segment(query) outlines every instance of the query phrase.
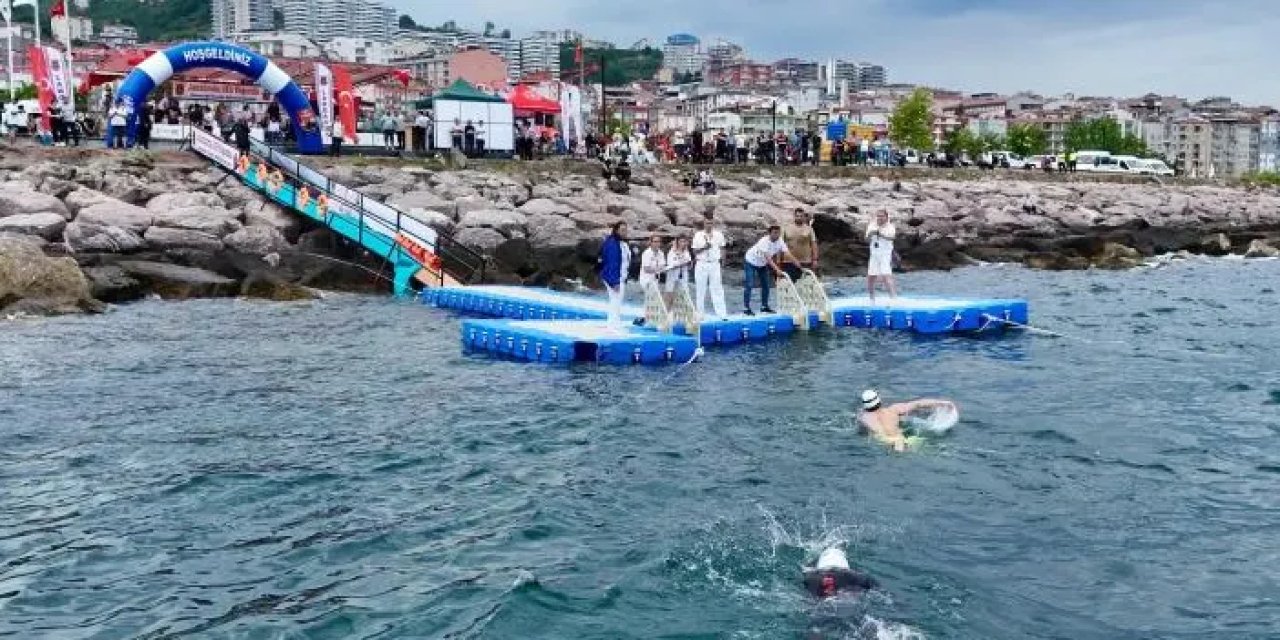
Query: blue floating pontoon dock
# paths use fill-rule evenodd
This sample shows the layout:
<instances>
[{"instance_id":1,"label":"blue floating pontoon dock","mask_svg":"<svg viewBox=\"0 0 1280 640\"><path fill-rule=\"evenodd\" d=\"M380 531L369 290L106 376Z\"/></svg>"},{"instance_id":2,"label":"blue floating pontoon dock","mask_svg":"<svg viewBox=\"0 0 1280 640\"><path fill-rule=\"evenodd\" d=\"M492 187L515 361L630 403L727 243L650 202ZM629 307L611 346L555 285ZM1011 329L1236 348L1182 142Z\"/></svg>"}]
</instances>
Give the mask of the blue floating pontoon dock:
<instances>
[{"instance_id":1,"label":"blue floating pontoon dock","mask_svg":"<svg viewBox=\"0 0 1280 640\"><path fill-rule=\"evenodd\" d=\"M426 289L420 295L425 304L490 319L466 319L462 324L464 347L528 361L547 362L590 361L616 363L655 363L688 361L698 347L758 341L818 325L900 330L926 334L981 331L1028 323L1028 304L1020 299L974 299L919 297L879 298L873 303L867 296L839 298L803 307L803 312L790 314L733 315L727 318L709 318L697 325L696 336L687 322L673 321L664 331L655 326L630 326L630 320L644 316L644 307L624 306L625 327L613 330L606 326L607 302L602 298L536 288L512 286L463 286Z\"/></svg>"}]
</instances>

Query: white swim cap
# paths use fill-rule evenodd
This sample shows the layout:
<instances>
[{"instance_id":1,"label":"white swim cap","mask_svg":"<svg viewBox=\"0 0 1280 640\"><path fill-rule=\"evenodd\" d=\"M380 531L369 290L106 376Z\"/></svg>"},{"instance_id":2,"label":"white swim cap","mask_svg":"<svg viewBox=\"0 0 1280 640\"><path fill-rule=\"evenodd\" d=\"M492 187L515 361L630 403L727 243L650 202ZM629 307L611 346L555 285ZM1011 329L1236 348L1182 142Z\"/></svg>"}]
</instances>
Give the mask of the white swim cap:
<instances>
[{"instance_id":1,"label":"white swim cap","mask_svg":"<svg viewBox=\"0 0 1280 640\"><path fill-rule=\"evenodd\" d=\"M869 411L878 409L880 407L881 401L880 397L876 391L872 389L868 389L863 392L861 396L862 404L864 409Z\"/></svg>"},{"instance_id":2,"label":"white swim cap","mask_svg":"<svg viewBox=\"0 0 1280 640\"><path fill-rule=\"evenodd\" d=\"M820 555L815 568L819 571L851 570L845 552L837 547L829 547L823 551Z\"/></svg>"}]
</instances>

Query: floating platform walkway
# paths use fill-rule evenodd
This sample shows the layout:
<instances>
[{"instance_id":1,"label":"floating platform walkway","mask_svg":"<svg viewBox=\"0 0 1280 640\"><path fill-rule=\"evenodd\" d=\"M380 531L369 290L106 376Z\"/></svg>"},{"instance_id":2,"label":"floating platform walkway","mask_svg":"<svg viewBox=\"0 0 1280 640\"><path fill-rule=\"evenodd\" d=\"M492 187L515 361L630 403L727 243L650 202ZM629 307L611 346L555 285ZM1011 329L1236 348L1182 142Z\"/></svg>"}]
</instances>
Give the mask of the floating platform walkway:
<instances>
[{"instance_id":1,"label":"floating platform walkway","mask_svg":"<svg viewBox=\"0 0 1280 640\"><path fill-rule=\"evenodd\" d=\"M651 364L688 361L699 347L762 341L779 335L826 326L900 330L924 334L986 331L1027 324L1029 317L1027 302L1014 299L976 299L918 297L878 298L874 303L865 296L828 299L816 277L808 275L798 283L779 281L779 313L709 318L698 322L687 293L679 291L669 307L655 286L645 293L645 305L623 307L624 327L610 329L605 323L609 306L604 298L542 289L512 286L466 286L425 289L419 294L424 304L490 319L467 319L462 324L464 348L529 361L561 363L579 361ZM650 318L643 326L631 325L634 318Z\"/></svg>"}]
</instances>

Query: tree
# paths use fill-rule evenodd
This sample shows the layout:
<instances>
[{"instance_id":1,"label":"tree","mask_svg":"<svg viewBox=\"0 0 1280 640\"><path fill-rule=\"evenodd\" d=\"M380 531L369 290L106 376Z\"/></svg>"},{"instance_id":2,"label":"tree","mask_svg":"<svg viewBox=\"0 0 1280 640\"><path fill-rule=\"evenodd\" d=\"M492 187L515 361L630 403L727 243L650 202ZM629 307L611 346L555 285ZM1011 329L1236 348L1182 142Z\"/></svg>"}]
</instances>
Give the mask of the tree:
<instances>
[{"instance_id":1,"label":"tree","mask_svg":"<svg viewBox=\"0 0 1280 640\"><path fill-rule=\"evenodd\" d=\"M993 132L988 131L980 134L975 141L975 153L970 155L973 155L1000 150L1005 146L1005 138Z\"/></svg>"},{"instance_id":2,"label":"tree","mask_svg":"<svg viewBox=\"0 0 1280 640\"><path fill-rule=\"evenodd\" d=\"M1046 153L1048 146L1047 134L1043 128L1032 124L1013 124L1008 127L1007 134L1007 143L1010 151L1020 156L1027 157Z\"/></svg>"},{"instance_id":3,"label":"tree","mask_svg":"<svg viewBox=\"0 0 1280 640\"><path fill-rule=\"evenodd\" d=\"M1111 118L1106 117L1094 119L1075 121L1069 124L1064 134L1064 143L1068 151L1093 150L1101 150L1120 155L1149 155L1148 151L1143 140L1132 134L1124 134L1118 122Z\"/></svg>"},{"instance_id":4,"label":"tree","mask_svg":"<svg viewBox=\"0 0 1280 640\"><path fill-rule=\"evenodd\" d=\"M933 127L932 96L930 92L922 88L917 88L910 96L898 104L889 119L889 130L892 140L902 147L918 150L929 150L933 148Z\"/></svg>"},{"instance_id":5,"label":"tree","mask_svg":"<svg viewBox=\"0 0 1280 640\"><path fill-rule=\"evenodd\" d=\"M978 139L968 127L961 127L947 136L943 144L943 148L946 153L953 156L958 157L965 154L970 154L972 157L971 151L978 147Z\"/></svg>"},{"instance_id":6,"label":"tree","mask_svg":"<svg viewBox=\"0 0 1280 640\"><path fill-rule=\"evenodd\" d=\"M484 25L484 30L483 35L487 37L492 36L495 28L495 24L491 21L487 21Z\"/></svg>"},{"instance_id":7,"label":"tree","mask_svg":"<svg viewBox=\"0 0 1280 640\"><path fill-rule=\"evenodd\" d=\"M411 16L404 14L399 17L398 27L402 29L417 29L418 26L415 20Z\"/></svg>"}]
</instances>

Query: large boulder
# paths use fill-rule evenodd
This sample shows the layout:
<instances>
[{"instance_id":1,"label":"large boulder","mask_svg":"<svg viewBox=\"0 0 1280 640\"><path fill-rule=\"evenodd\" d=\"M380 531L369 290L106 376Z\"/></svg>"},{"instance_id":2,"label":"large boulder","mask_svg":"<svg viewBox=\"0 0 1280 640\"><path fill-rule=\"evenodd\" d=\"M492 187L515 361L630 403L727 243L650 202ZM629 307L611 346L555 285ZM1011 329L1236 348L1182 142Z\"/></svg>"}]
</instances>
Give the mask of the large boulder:
<instances>
[{"instance_id":1,"label":"large boulder","mask_svg":"<svg viewBox=\"0 0 1280 640\"><path fill-rule=\"evenodd\" d=\"M1251 241L1245 253L1245 258L1271 258L1280 257L1280 250L1263 239L1256 239Z\"/></svg>"},{"instance_id":2,"label":"large boulder","mask_svg":"<svg viewBox=\"0 0 1280 640\"><path fill-rule=\"evenodd\" d=\"M222 199L214 193L200 192L172 192L159 195L148 202L146 206L150 210L158 213L172 210L196 207L219 208L226 206Z\"/></svg>"},{"instance_id":3,"label":"large boulder","mask_svg":"<svg viewBox=\"0 0 1280 640\"><path fill-rule=\"evenodd\" d=\"M0 217L15 215L42 213L56 213L67 219L71 217L67 207L55 196L37 191L29 184L25 182L6 182L0 184Z\"/></svg>"},{"instance_id":4,"label":"large boulder","mask_svg":"<svg viewBox=\"0 0 1280 640\"><path fill-rule=\"evenodd\" d=\"M89 267L83 269L84 275L89 279L91 296L96 299L104 302L113 303L129 302L140 299L146 295L146 290L142 283L128 274L117 265L104 265L103 266Z\"/></svg>"},{"instance_id":5,"label":"large boulder","mask_svg":"<svg viewBox=\"0 0 1280 640\"><path fill-rule=\"evenodd\" d=\"M242 228L226 236L223 240L228 248L245 254L257 256L264 256L287 249L289 244L282 234L276 228L261 226L252 226Z\"/></svg>"},{"instance_id":6,"label":"large boulder","mask_svg":"<svg viewBox=\"0 0 1280 640\"><path fill-rule=\"evenodd\" d=\"M147 209L109 198L98 203L82 208L77 215L76 222L93 225L115 227L139 234L143 233L153 222L152 212Z\"/></svg>"},{"instance_id":7,"label":"large boulder","mask_svg":"<svg viewBox=\"0 0 1280 640\"><path fill-rule=\"evenodd\" d=\"M124 228L76 220L68 225L64 231L64 239L67 245L73 252L88 253L125 253L137 251L144 247L145 243L138 233Z\"/></svg>"},{"instance_id":8,"label":"large boulder","mask_svg":"<svg viewBox=\"0 0 1280 640\"><path fill-rule=\"evenodd\" d=\"M90 206L98 204L114 202L120 201L110 197L99 191L88 188L78 188L68 193L64 198L64 203L72 215L78 215L81 210Z\"/></svg>"},{"instance_id":9,"label":"large boulder","mask_svg":"<svg viewBox=\"0 0 1280 640\"><path fill-rule=\"evenodd\" d=\"M292 213L273 203L262 200L254 200L245 204L242 209L244 221L247 226L258 226L274 228L290 241L296 241L303 227L303 221L301 216Z\"/></svg>"},{"instance_id":10,"label":"large boulder","mask_svg":"<svg viewBox=\"0 0 1280 640\"><path fill-rule=\"evenodd\" d=\"M88 281L73 259L68 257L49 257L44 254L38 242L15 236L0 236L0 310L9 313L57 314L100 309L100 305L91 298Z\"/></svg>"},{"instance_id":11,"label":"large boulder","mask_svg":"<svg viewBox=\"0 0 1280 640\"><path fill-rule=\"evenodd\" d=\"M461 217L459 225L463 228L485 228L497 230L506 237L520 236L524 234L527 221L526 215L514 210L487 209L485 210L471 211Z\"/></svg>"},{"instance_id":12,"label":"large boulder","mask_svg":"<svg viewBox=\"0 0 1280 640\"><path fill-rule=\"evenodd\" d=\"M137 176L108 172L103 177L101 191L106 194L119 200L132 204L143 205L164 193L163 185L152 183Z\"/></svg>"},{"instance_id":13,"label":"large boulder","mask_svg":"<svg viewBox=\"0 0 1280 640\"><path fill-rule=\"evenodd\" d=\"M507 239L495 229L480 227L463 227L453 237L460 243L484 254L490 254Z\"/></svg>"},{"instance_id":14,"label":"large boulder","mask_svg":"<svg viewBox=\"0 0 1280 640\"><path fill-rule=\"evenodd\" d=\"M405 213L410 217L418 221L423 223L429 227L443 233L452 234L456 226L453 218L443 213L434 210L414 209Z\"/></svg>"},{"instance_id":15,"label":"large boulder","mask_svg":"<svg viewBox=\"0 0 1280 640\"><path fill-rule=\"evenodd\" d=\"M196 206L179 208L153 210L153 225L158 226L201 231L219 237L223 237L242 228L239 212L221 207Z\"/></svg>"},{"instance_id":16,"label":"large boulder","mask_svg":"<svg viewBox=\"0 0 1280 640\"><path fill-rule=\"evenodd\" d=\"M464 196L454 201L454 209L459 220L462 219L467 213L491 209L509 209L510 205L505 201L495 202L480 196Z\"/></svg>"},{"instance_id":17,"label":"large boulder","mask_svg":"<svg viewBox=\"0 0 1280 640\"><path fill-rule=\"evenodd\" d=\"M573 220L560 215L536 214L529 216L526 227L528 240L534 249L555 248L573 248L585 236Z\"/></svg>"},{"instance_id":18,"label":"large boulder","mask_svg":"<svg viewBox=\"0 0 1280 640\"><path fill-rule=\"evenodd\" d=\"M387 203L404 210L418 208L445 211L452 210L453 204L431 191L418 190L399 194L388 199Z\"/></svg>"},{"instance_id":19,"label":"large boulder","mask_svg":"<svg viewBox=\"0 0 1280 640\"><path fill-rule=\"evenodd\" d=\"M215 191L225 206L234 209L242 209L253 203L264 202L262 196L239 180L227 180L219 185Z\"/></svg>"},{"instance_id":20,"label":"large boulder","mask_svg":"<svg viewBox=\"0 0 1280 640\"><path fill-rule=\"evenodd\" d=\"M0 233L7 232L35 236L51 241L61 238L61 235L67 224L66 220L61 214L47 212L46 213L22 214L0 218Z\"/></svg>"},{"instance_id":21,"label":"large boulder","mask_svg":"<svg viewBox=\"0 0 1280 640\"><path fill-rule=\"evenodd\" d=\"M518 210L528 216L541 215L566 215L573 210L565 204L545 198L536 198L526 202L520 206Z\"/></svg>"},{"instance_id":22,"label":"large boulder","mask_svg":"<svg viewBox=\"0 0 1280 640\"><path fill-rule=\"evenodd\" d=\"M580 229L587 230L599 230L609 228L614 224L622 219L620 216L600 211L585 210L587 211L575 211L569 215L569 219L573 221Z\"/></svg>"},{"instance_id":23,"label":"large boulder","mask_svg":"<svg viewBox=\"0 0 1280 640\"><path fill-rule=\"evenodd\" d=\"M239 285L236 281L216 273L202 269L157 262L143 261L122 261L117 264L124 272L140 282L150 290L167 299L178 299L234 296L239 294Z\"/></svg>"},{"instance_id":24,"label":"large boulder","mask_svg":"<svg viewBox=\"0 0 1280 640\"><path fill-rule=\"evenodd\" d=\"M166 250L181 248L191 248L209 251L216 251L223 248L223 242L217 237L208 233L193 230L153 226L146 231L143 237L147 245L155 249Z\"/></svg>"}]
</instances>

